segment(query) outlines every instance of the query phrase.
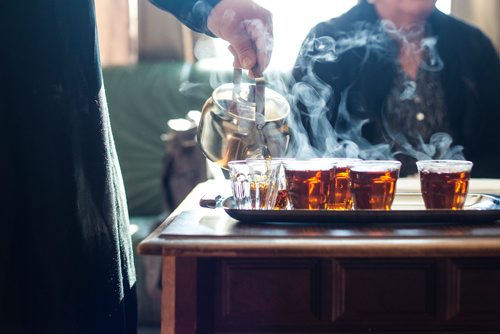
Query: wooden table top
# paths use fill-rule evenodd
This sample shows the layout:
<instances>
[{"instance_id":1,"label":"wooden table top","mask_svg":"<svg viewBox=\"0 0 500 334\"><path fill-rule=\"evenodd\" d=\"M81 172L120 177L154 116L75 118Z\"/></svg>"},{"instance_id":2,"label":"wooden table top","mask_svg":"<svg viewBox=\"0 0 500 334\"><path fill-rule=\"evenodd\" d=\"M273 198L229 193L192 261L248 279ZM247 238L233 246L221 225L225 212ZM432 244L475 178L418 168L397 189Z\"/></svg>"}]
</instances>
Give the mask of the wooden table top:
<instances>
[{"instance_id":1,"label":"wooden table top","mask_svg":"<svg viewBox=\"0 0 500 334\"><path fill-rule=\"evenodd\" d=\"M500 257L500 222L472 224L443 223L437 224L329 224L245 223L239 222L229 217L223 209L207 209L199 206L200 199L207 194L226 193L228 189L218 181L211 180L198 185L172 214L149 236L138 245L139 253L145 255L185 256L198 257L418 257Z\"/></svg>"}]
</instances>

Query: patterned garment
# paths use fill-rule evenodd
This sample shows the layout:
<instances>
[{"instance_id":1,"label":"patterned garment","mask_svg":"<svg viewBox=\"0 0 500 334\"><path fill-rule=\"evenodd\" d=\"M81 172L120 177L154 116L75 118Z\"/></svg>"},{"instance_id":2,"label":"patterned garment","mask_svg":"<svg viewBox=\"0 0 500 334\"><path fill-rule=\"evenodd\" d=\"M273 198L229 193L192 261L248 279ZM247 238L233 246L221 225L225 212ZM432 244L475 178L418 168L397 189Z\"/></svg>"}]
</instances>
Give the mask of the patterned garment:
<instances>
[{"instance_id":1,"label":"patterned garment","mask_svg":"<svg viewBox=\"0 0 500 334\"><path fill-rule=\"evenodd\" d=\"M397 158L403 162L401 176L411 175L417 172L415 165L415 153L425 151L422 147L424 143L429 143L431 136L439 132L444 133L449 133L449 122L446 116L447 115L444 97L443 88L440 81L439 72L430 70L420 67L414 81L409 77L398 63L397 68L397 73L387 99L384 117L386 132L390 140L394 145L393 152L397 152Z\"/></svg>"},{"instance_id":2,"label":"patterned garment","mask_svg":"<svg viewBox=\"0 0 500 334\"><path fill-rule=\"evenodd\" d=\"M432 134L439 132L448 132L448 121L446 118L446 114L443 91L439 78L439 73L430 71L420 68L417 74L416 80L412 80L403 70L399 65L398 72L392 89L389 94L387 101L386 118L391 133L403 133L412 145L419 145L421 138L424 142L428 142Z\"/></svg>"}]
</instances>

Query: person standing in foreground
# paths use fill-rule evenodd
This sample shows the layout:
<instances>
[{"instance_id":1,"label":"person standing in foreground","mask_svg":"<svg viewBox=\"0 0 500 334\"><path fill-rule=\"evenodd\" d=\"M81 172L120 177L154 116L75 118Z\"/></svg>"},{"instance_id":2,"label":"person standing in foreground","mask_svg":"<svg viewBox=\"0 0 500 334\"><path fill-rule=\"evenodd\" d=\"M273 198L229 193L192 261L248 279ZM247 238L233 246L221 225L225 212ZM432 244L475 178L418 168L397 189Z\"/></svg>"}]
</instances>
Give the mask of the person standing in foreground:
<instances>
[{"instance_id":1,"label":"person standing in foreground","mask_svg":"<svg viewBox=\"0 0 500 334\"><path fill-rule=\"evenodd\" d=\"M47 2L6 0L0 3L0 26L2 45L0 75L0 153L0 213L0 332L12 334L25 333L76 334L132 334L137 332L135 278L124 190L110 126L100 68L93 0L56 0ZM232 43L238 65L263 71L268 62L271 49L259 50L251 46L260 44L261 32L253 31L245 21L255 19L259 27L264 27L266 39L272 38L270 13L248 1L208 1L173 0L160 2L184 23L199 31L219 35ZM232 25L222 25L228 10L232 10Z\"/></svg>"},{"instance_id":2,"label":"person standing in foreground","mask_svg":"<svg viewBox=\"0 0 500 334\"><path fill-rule=\"evenodd\" d=\"M435 0L364 0L342 16L319 24L312 29L304 42L293 71L295 99L300 120L313 146L322 154L330 149L323 144L332 142L318 136L321 130L328 130L339 144L353 142L358 146L361 157L367 159L396 157L404 163L400 175L404 176L416 173L415 159L430 158L463 158L460 151L463 146L463 156L474 163L472 177L500 177L500 99L498 94L500 85L500 64L498 55L489 39L478 29L441 12L435 8ZM323 99L324 104L307 100L306 92Z\"/></svg>"}]
</instances>

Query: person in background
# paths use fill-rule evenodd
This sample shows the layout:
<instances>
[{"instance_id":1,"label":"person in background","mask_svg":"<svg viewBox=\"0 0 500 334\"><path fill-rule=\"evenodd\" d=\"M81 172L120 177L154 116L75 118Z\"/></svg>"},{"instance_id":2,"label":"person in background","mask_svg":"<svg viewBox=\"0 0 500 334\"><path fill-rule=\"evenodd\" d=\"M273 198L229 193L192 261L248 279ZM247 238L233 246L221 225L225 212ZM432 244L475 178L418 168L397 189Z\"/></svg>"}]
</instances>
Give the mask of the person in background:
<instances>
[{"instance_id":1,"label":"person in background","mask_svg":"<svg viewBox=\"0 0 500 334\"><path fill-rule=\"evenodd\" d=\"M435 8L435 0L365 0L340 17L319 24L312 29L303 44L292 72L293 82L293 103L296 107L298 120L316 152L329 154L336 150L326 146L332 143L319 135L331 136L338 147L356 147L354 154L366 159L385 159L395 157L403 162L401 176L416 173L415 160L435 158L465 158L474 162L472 177L500 177L500 95L500 64L498 55L489 39L478 29L445 14Z\"/></svg>"},{"instance_id":2,"label":"person in background","mask_svg":"<svg viewBox=\"0 0 500 334\"><path fill-rule=\"evenodd\" d=\"M6 0L0 3L0 26L2 45L0 75L0 204L0 333L101 334L137 333L137 324L134 266L123 185L111 131L101 75L93 1L77 1L57 0L46 2ZM271 15L250 0L238 1L230 0L212 1L173 0L160 3L192 29L221 36L229 41L236 56L236 64L261 73L267 65L271 48L259 49L263 39L272 40Z\"/></svg>"}]
</instances>

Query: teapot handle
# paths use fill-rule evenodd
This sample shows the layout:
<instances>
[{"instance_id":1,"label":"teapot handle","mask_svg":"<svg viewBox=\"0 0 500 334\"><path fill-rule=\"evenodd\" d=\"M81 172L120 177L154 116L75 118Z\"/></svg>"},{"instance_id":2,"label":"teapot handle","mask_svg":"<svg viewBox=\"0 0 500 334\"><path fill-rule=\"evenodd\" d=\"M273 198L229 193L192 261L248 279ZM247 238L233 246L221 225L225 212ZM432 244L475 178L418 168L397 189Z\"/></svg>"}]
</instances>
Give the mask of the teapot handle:
<instances>
[{"instance_id":1,"label":"teapot handle","mask_svg":"<svg viewBox=\"0 0 500 334\"><path fill-rule=\"evenodd\" d=\"M233 101L236 101L240 93L241 89L242 73L242 69L240 68L234 68L233 71L233 88L232 97Z\"/></svg>"},{"instance_id":2,"label":"teapot handle","mask_svg":"<svg viewBox=\"0 0 500 334\"><path fill-rule=\"evenodd\" d=\"M256 115L255 116L256 124L258 131L262 130L265 124L265 81L264 77L260 77L255 79L256 84L255 85L255 111Z\"/></svg>"}]
</instances>

